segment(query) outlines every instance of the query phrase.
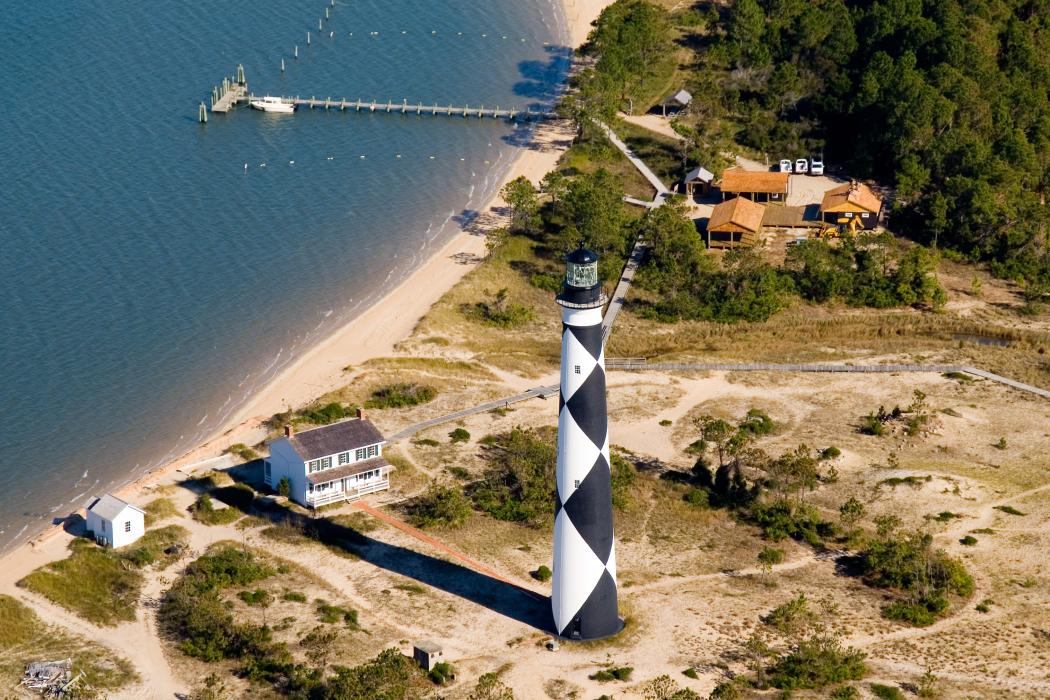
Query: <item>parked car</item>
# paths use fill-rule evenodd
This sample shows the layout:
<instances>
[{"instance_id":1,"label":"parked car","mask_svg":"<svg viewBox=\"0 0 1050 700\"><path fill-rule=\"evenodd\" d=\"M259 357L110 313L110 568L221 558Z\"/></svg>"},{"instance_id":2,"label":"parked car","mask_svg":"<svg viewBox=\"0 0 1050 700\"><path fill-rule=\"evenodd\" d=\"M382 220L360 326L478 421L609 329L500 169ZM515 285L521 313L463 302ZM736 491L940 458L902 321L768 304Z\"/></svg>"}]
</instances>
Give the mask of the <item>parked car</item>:
<instances>
[{"instance_id":1,"label":"parked car","mask_svg":"<svg viewBox=\"0 0 1050 700\"><path fill-rule=\"evenodd\" d=\"M804 158L800 158L795 161L794 168L794 172L802 174L808 172L808 160Z\"/></svg>"},{"instance_id":2,"label":"parked car","mask_svg":"<svg viewBox=\"0 0 1050 700\"><path fill-rule=\"evenodd\" d=\"M779 163L779 172L792 172L792 161L789 159L781 159Z\"/></svg>"},{"instance_id":3,"label":"parked car","mask_svg":"<svg viewBox=\"0 0 1050 700\"><path fill-rule=\"evenodd\" d=\"M824 173L824 164L822 158L810 158L809 170L810 174L816 176L822 176Z\"/></svg>"}]
</instances>

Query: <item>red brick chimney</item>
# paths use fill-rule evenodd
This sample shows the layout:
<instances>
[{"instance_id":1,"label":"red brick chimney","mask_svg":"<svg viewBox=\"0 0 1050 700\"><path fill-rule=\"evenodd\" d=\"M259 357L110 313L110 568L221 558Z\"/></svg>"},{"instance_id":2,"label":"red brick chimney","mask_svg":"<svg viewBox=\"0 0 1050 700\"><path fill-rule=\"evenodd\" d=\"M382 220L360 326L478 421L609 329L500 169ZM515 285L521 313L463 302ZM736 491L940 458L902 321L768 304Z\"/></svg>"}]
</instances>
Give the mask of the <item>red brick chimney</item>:
<instances>
[{"instance_id":1,"label":"red brick chimney","mask_svg":"<svg viewBox=\"0 0 1050 700\"><path fill-rule=\"evenodd\" d=\"M284 429L284 433L285 437L290 438L294 436L294 426L291 424L285 424Z\"/></svg>"}]
</instances>

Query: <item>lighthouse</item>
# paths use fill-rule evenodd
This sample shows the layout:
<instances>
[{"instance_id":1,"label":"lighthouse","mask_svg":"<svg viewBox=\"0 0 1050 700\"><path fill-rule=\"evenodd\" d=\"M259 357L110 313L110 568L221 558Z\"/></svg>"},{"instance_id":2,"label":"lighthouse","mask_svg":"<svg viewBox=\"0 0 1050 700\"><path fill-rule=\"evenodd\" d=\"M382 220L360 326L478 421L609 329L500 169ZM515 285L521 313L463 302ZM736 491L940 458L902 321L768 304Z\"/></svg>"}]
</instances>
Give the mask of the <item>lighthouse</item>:
<instances>
[{"instance_id":1,"label":"lighthouse","mask_svg":"<svg viewBox=\"0 0 1050 700\"><path fill-rule=\"evenodd\" d=\"M618 614L611 492L610 465L602 325L602 309L606 300L598 279L598 256L582 245L566 257L566 277L557 301L563 308L561 368L556 479L557 490L553 550L552 610L557 635L571 639L590 640L616 635L624 625Z\"/></svg>"}]
</instances>

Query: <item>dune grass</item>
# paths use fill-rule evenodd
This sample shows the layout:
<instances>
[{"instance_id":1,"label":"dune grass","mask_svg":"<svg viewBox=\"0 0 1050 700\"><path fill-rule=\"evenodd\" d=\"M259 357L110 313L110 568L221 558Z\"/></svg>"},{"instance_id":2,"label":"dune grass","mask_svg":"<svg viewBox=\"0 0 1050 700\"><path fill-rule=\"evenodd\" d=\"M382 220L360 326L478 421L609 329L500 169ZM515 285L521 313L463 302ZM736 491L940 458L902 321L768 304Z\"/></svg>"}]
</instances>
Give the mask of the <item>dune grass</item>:
<instances>
[{"instance_id":1,"label":"dune grass","mask_svg":"<svg viewBox=\"0 0 1050 700\"><path fill-rule=\"evenodd\" d=\"M111 626L136 619L136 609L144 580L142 568L154 564L166 565L175 559L164 552L172 545L185 540L188 534L184 528L174 525L147 532L135 545L117 551L103 548L86 539L75 539L70 544L71 556L38 568L16 584L41 595L81 617L98 625Z\"/></svg>"},{"instance_id":2,"label":"dune grass","mask_svg":"<svg viewBox=\"0 0 1050 700\"><path fill-rule=\"evenodd\" d=\"M158 522L169 519L182 516L172 500L168 498L162 497L154 500L146 504L143 509L145 513L144 521L147 528L151 527Z\"/></svg>"},{"instance_id":3,"label":"dune grass","mask_svg":"<svg viewBox=\"0 0 1050 700\"><path fill-rule=\"evenodd\" d=\"M28 662L43 659L72 658L74 673L83 672L88 685L98 691L116 690L139 679L132 666L125 658L114 656L104 647L46 624L29 608L10 596L0 594L0 683L9 688L16 684Z\"/></svg>"}]
</instances>

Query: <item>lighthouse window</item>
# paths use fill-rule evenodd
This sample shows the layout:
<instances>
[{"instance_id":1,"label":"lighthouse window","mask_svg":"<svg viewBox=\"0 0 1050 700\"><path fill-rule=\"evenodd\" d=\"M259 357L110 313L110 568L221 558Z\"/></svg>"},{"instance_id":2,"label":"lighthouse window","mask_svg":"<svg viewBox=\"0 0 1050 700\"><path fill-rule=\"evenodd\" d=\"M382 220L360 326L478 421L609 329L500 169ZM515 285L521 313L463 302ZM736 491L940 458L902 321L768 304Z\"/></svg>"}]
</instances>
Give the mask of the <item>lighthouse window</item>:
<instances>
[{"instance_id":1,"label":"lighthouse window","mask_svg":"<svg viewBox=\"0 0 1050 700\"><path fill-rule=\"evenodd\" d=\"M575 480L574 482L574 486L575 488L579 488L580 484L580 482L579 480Z\"/></svg>"},{"instance_id":2,"label":"lighthouse window","mask_svg":"<svg viewBox=\"0 0 1050 700\"><path fill-rule=\"evenodd\" d=\"M578 375L581 374L581 366L579 365L575 365L574 368L574 373Z\"/></svg>"}]
</instances>

